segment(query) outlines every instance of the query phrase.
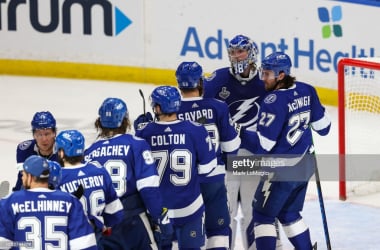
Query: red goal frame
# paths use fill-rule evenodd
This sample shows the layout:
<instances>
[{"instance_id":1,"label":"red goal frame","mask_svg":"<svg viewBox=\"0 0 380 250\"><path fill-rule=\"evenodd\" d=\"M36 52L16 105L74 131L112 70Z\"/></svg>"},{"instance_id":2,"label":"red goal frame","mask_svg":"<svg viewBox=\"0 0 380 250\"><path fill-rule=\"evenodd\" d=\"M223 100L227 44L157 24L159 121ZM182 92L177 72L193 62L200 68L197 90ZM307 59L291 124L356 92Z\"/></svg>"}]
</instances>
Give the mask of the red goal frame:
<instances>
[{"instance_id":1,"label":"red goal frame","mask_svg":"<svg viewBox=\"0 0 380 250\"><path fill-rule=\"evenodd\" d=\"M356 58L358 59L350 58L342 58L338 63L338 134L339 166L339 200L347 200L346 185L346 171L345 167L346 159L345 157L346 153L346 131L345 127L346 123L345 118L345 66L351 66L361 68L376 70L380 70L380 63L370 61L366 61L365 62L366 58Z\"/></svg>"}]
</instances>

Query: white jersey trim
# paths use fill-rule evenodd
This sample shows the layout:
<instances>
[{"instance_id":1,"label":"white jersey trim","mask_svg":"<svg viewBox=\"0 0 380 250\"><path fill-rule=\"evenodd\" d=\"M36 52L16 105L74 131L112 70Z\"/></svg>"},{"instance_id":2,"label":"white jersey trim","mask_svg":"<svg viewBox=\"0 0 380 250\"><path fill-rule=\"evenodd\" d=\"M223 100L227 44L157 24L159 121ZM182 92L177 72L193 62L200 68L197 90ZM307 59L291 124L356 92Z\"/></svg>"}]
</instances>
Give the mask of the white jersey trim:
<instances>
[{"instance_id":1,"label":"white jersey trim","mask_svg":"<svg viewBox=\"0 0 380 250\"><path fill-rule=\"evenodd\" d=\"M328 127L331 123L330 119L327 115L326 112L323 117L319 120L312 123L311 124L312 128L317 131L321 130Z\"/></svg>"},{"instance_id":2,"label":"white jersey trim","mask_svg":"<svg viewBox=\"0 0 380 250\"><path fill-rule=\"evenodd\" d=\"M229 249L229 237L225 235L217 235L213 236L209 237L211 238L207 238L207 249L219 248L228 249Z\"/></svg>"},{"instance_id":3,"label":"white jersey trim","mask_svg":"<svg viewBox=\"0 0 380 250\"><path fill-rule=\"evenodd\" d=\"M217 165L217 160L215 157L213 160L206 164L199 164L198 167L198 173L201 174L207 174L211 172Z\"/></svg>"},{"instance_id":4,"label":"white jersey trim","mask_svg":"<svg viewBox=\"0 0 380 250\"><path fill-rule=\"evenodd\" d=\"M70 249L82 249L97 245L96 243L95 234L93 233L77 238L73 239L69 241Z\"/></svg>"},{"instance_id":5,"label":"white jersey trim","mask_svg":"<svg viewBox=\"0 0 380 250\"><path fill-rule=\"evenodd\" d=\"M299 220L293 223L287 225L283 225L283 229L287 237L290 238L294 237L308 230L308 228L305 223L303 219L299 219Z\"/></svg>"},{"instance_id":6,"label":"white jersey trim","mask_svg":"<svg viewBox=\"0 0 380 250\"><path fill-rule=\"evenodd\" d=\"M223 140L220 144L221 144L221 150L224 152L231 152L236 150L240 147L241 141L240 137L238 136L237 136L232 140L224 142Z\"/></svg>"},{"instance_id":7,"label":"white jersey trim","mask_svg":"<svg viewBox=\"0 0 380 250\"><path fill-rule=\"evenodd\" d=\"M143 188L150 187L159 187L159 177L158 175L154 175L138 180L137 179L136 185L138 190L142 190Z\"/></svg>"},{"instance_id":8,"label":"white jersey trim","mask_svg":"<svg viewBox=\"0 0 380 250\"><path fill-rule=\"evenodd\" d=\"M259 225L254 227L254 233L256 238L265 237L277 237L276 230L275 226L272 224L261 224Z\"/></svg>"},{"instance_id":9,"label":"white jersey trim","mask_svg":"<svg viewBox=\"0 0 380 250\"><path fill-rule=\"evenodd\" d=\"M276 141L271 140L261 135L260 132L257 132L257 136L258 135L261 147L265 149L265 150L269 152L275 145L276 143Z\"/></svg>"},{"instance_id":10,"label":"white jersey trim","mask_svg":"<svg viewBox=\"0 0 380 250\"><path fill-rule=\"evenodd\" d=\"M17 162L16 167L18 171L22 171L23 169L23 163L18 163Z\"/></svg>"},{"instance_id":11,"label":"white jersey trim","mask_svg":"<svg viewBox=\"0 0 380 250\"><path fill-rule=\"evenodd\" d=\"M107 204L105 208L104 212L108 214L114 214L122 210L123 210L123 206L120 200L118 199L117 199L113 201L112 202Z\"/></svg>"},{"instance_id":12,"label":"white jersey trim","mask_svg":"<svg viewBox=\"0 0 380 250\"><path fill-rule=\"evenodd\" d=\"M225 175L226 172L225 167L224 165L217 165L216 168L213 169L207 176L207 177L211 177L219 175Z\"/></svg>"},{"instance_id":13,"label":"white jersey trim","mask_svg":"<svg viewBox=\"0 0 380 250\"><path fill-rule=\"evenodd\" d=\"M193 214L201 208L204 203L203 204L203 200L202 195L199 195L191 204L186 207L177 209L170 209L168 210L168 214L170 218L176 218L185 217L189 216Z\"/></svg>"}]
</instances>

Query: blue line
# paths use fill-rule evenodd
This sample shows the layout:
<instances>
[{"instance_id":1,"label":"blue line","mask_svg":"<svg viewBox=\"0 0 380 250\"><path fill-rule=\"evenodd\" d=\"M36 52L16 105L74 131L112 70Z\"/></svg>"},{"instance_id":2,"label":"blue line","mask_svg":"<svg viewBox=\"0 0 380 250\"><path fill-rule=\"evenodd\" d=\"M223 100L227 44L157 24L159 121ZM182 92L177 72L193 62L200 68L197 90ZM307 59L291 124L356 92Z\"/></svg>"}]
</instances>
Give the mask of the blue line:
<instances>
[{"instance_id":1,"label":"blue line","mask_svg":"<svg viewBox=\"0 0 380 250\"><path fill-rule=\"evenodd\" d=\"M380 0L335 0L333 1L345 2L357 4L373 6L380 7Z\"/></svg>"}]
</instances>

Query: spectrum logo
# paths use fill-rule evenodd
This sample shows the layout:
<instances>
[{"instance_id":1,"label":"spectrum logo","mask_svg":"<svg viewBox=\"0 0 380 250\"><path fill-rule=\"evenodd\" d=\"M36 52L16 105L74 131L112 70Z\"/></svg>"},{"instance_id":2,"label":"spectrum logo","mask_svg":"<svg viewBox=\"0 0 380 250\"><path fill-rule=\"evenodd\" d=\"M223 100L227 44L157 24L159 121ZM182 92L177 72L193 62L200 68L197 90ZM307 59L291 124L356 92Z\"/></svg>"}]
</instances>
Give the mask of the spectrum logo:
<instances>
[{"instance_id":1,"label":"spectrum logo","mask_svg":"<svg viewBox=\"0 0 380 250\"><path fill-rule=\"evenodd\" d=\"M322 23L326 23L327 24L322 26L322 37L325 38L330 38L334 33L335 37L342 37L342 29L341 25L335 23L342 20L342 11L341 6L333 6L330 13L327 8L323 7L319 7L318 9L318 13L319 19Z\"/></svg>"},{"instance_id":2,"label":"spectrum logo","mask_svg":"<svg viewBox=\"0 0 380 250\"><path fill-rule=\"evenodd\" d=\"M4 4L4 0L0 0L0 30L4 30L1 23L3 11L7 14L7 31L18 31L17 22L18 18L25 18L24 13L21 13L21 9L25 9L25 5L29 11L29 20L32 27L35 30L42 33L51 33L57 31L58 28L61 28L63 34L71 34L72 22L76 25L82 25L76 21L78 20L72 21L72 12L74 11L82 13L82 19L83 35L92 35L93 18L92 15L93 7L96 7L97 10L101 9L103 14L103 31L106 36L117 36L133 22L117 7L112 5L111 1L105 0L64 0L61 6L59 4L59 0L50 0L50 13L42 12L40 11L39 0L22 1L18 0L10 0L7 7L2 9L2 4ZM41 20L50 20L47 22L41 23ZM47 1L42 1L42 3L47 4Z\"/></svg>"}]
</instances>

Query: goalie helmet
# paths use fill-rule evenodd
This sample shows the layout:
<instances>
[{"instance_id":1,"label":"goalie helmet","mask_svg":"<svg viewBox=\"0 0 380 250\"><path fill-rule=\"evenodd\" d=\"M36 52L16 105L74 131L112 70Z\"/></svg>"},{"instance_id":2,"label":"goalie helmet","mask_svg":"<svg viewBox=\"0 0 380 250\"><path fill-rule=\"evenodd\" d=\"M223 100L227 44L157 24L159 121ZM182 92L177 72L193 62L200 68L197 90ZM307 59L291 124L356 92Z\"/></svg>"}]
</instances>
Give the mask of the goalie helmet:
<instances>
[{"instance_id":1,"label":"goalie helmet","mask_svg":"<svg viewBox=\"0 0 380 250\"><path fill-rule=\"evenodd\" d=\"M232 69L235 74L239 74L244 72L247 67L252 64L256 64L258 55L258 48L256 44L249 38L247 36L241 35L237 35L232 39L230 40L228 48L229 59L231 63ZM234 59L232 52L236 51L237 50L246 50L248 53L247 58L244 59L239 61Z\"/></svg>"},{"instance_id":2,"label":"goalie helmet","mask_svg":"<svg viewBox=\"0 0 380 250\"><path fill-rule=\"evenodd\" d=\"M128 117L128 110L125 102L122 100L118 98L106 98L100 107L98 113L100 117L100 121L101 125L105 128L117 128L121 126L122 122L125 117Z\"/></svg>"},{"instance_id":3,"label":"goalie helmet","mask_svg":"<svg viewBox=\"0 0 380 250\"><path fill-rule=\"evenodd\" d=\"M154 89L150 97L151 105L153 109L156 105L160 105L161 111L162 113L166 114L178 112L181 102L181 97L179 92L175 87L167 86L161 86Z\"/></svg>"},{"instance_id":4,"label":"goalie helmet","mask_svg":"<svg viewBox=\"0 0 380 250\"><path fill-rule=\"evenodd\" d=\"M66 130L59 133L56 138L56 149L57 151L61 149L63 149L65 153L66 156L71 157L80 156L84 154L85 144L85 139L84 137L79 131L75 130Z\"/></svg>"},{"instance_id":5,"label":"goalie helmet","mask_svg":"<svg viewBox=\"0 0 380 250\"><path fill-rule=\"evenodd\" d=\"M59 163L55 161L48 160L49 170L50 168L49 179L49 185L52 189L56 189L58 185L59 185L62 177L62 172L61 167Z\"/></svg>"},{"instance_id":6,"label":"goalie helmet","mask_svg":"<svg viewBox=\"0 0 380 250\"><path fill-rule=\"evenodd\" d=\"M32 130L33 131L41 129L46 129L50 128L54 130L55 130L56 126L56 121L53 115L48 111L43 111L41 112L36 112L33 117L31 122Z\"/></svg>"},{"instance_id":7,"label":"goalie helmet","mask_svg":"<svg viewBox=\"0 0 380 250\"><path fill-rule=\"evenodd\" d=\"M261 67L262 70L270 70L274 72L275 77L279 77L277 76L283 71L286 75L290 75L290 70L292 65L290 57L286 54L282 52L276 52L269 55L262 60Z\"/></svg>"},{"instance_id":8,"label":"goalie helmet","mask_svg":"<svg viewBox=\"0 0 380 250\"><path fill-rule=\"evenodd\" d=\"M176 71L176 77L179 89L192 89L197 88L200 82L200 81L203 77L203 71L201 66L196 62L182 62L178 67Z\"/></svg>"}]
</instances>

